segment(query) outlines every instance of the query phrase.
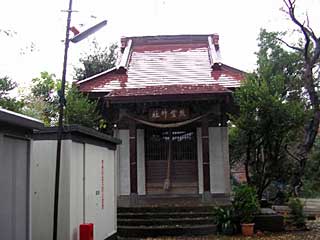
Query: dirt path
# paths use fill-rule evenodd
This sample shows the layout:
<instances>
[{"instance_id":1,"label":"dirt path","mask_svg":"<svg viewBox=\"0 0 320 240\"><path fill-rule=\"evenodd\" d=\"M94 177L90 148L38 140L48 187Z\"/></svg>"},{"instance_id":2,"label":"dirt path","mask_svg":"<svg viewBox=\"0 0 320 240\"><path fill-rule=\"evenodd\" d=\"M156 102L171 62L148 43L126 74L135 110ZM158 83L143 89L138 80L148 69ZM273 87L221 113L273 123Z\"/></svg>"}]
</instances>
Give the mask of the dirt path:
<instances>
[{"instance_id":1,"label":"dirt path","mask_svg":"<svg viewBox=\"0 0 320 240\"><path fill-rule=\"evenodd\" d=\"M229 236L231 237L223 236L215 236L197 237L189 238L191 237L163 238L148 238L148 240L154 239L161 240L179 240L233 240L247 240L251 239L268 240L320 240L320 219L318 219L314 221L308 221L308 225L309 231L301 231L289 232L273 234L268 233L264 233L260 236L255 235L254 237L244 237L240 235L238 236Z\"/></svg>"}]
</instances>

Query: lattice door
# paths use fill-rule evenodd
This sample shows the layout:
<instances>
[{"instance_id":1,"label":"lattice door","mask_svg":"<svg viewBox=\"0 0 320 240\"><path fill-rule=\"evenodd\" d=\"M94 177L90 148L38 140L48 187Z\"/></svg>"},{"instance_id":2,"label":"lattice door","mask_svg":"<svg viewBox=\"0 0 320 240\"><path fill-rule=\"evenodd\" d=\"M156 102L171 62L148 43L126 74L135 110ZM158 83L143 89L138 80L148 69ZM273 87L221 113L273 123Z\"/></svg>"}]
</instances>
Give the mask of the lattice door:
<instances>
[{"instance_id":1,"label":"lattice door","mask_svg":"<svg viewBox=\"0 0 320 240\"><path fill-rule=\"evenodd\" d=\"M145 132L145 149L146 171L146 177L147 193L150 194L170 193L189 194L198 192L198 178L197 155L197 138L195 129L162 129L148 128ZM169 179L169 186L167 185Z\"/></svg>"}]
</instances>

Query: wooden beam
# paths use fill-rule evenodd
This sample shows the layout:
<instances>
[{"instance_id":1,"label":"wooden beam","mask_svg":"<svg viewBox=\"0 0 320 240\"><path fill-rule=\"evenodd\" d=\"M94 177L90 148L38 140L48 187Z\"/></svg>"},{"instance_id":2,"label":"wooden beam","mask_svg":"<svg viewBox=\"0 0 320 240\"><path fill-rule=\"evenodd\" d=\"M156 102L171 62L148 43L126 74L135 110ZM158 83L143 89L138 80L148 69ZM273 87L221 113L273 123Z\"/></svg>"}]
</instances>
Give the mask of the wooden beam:
<instances>
[{"instance_id":1,"label":"wooden beam","mask_svg":"<svg viewBox=\"0 0 320 240\"><path fill-rule=\"evenodd\" d=\"M129 135L130 141L129 139L130 147L130 184L131 194L137 194L137 143L136 136L137 138L136 124L134 121L130 121L129 126Z\"/></svg>"},{"instance_id":2,"label":"wooden beam","mask_svg":"<svg viewBox=\"0 0 320 240\"><path fill-rule=\"evenodd\" d=\"M202 142L203 162L203 182L204 192L210 192L210 172L209 153L209 136L208 119L209 118L206 117L202 118Z\"/></svg>"}]
</instances>

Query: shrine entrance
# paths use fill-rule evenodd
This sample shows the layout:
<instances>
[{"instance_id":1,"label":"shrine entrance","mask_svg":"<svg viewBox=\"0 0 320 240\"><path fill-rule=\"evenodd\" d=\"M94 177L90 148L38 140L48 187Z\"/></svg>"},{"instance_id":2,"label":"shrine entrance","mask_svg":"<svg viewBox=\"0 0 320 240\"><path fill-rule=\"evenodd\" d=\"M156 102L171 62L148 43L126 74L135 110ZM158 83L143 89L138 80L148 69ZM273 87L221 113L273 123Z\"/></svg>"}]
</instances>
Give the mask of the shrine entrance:
<instances>
[{"instance_id":1,"label":"shrine entrance","mask_svg":"<svg viewBox=\"0 0 320 240\"><path fill-rule=\"evenodd\" d=\"M146 174L146 190L147 194L198 194L198 176L197 153L197 142L196 129L194 128L169 129L151 128L147 128L145 131L145 152Z\"/></svg>"}]
</instances>

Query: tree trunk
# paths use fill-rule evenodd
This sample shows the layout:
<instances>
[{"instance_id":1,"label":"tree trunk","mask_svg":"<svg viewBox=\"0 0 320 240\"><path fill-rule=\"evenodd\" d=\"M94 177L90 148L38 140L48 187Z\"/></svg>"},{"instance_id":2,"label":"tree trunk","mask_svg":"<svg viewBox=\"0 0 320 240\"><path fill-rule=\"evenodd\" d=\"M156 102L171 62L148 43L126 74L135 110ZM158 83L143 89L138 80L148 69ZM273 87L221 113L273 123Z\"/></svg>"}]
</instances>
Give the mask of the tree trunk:
<instances>
[{"instance_id":1,"label":"tree trunk","mask_svg":"<svg viewBox=\"0 0 320 240\"><path fill-rule=\"evenodd\" d=\"M312 112L312 115L305 127L304 134L304 140L298 147L298 151L297 156L299 160L298 166L294 173L293 182L293 192L295 196L298 196L300 191L303 184L302 179L305 171L305 167L309 157L309 153L311 152L315 139L318 133L320 119L319 98L317 93L315 89L313 77L312 66L310 66L310 63L305 63L305 70L304 77L305 87L309 96L310 103L310 107Z\"/></svg>"},{"instance_id":2,"label":"tree trunk","mask_svg":"<svg viewBox=\"0 0 320 240\"><path fill-rule=\"evenodd\" d=\"M303 82L309 98L310 104L310 110L312 110L312 115L307 124L305 128L304 137L303 142L299 145L297 155L299 162L298 166L294 173L293 182L293 189L296 196L298 195L302 186L302 179L307 161L312 148L314 144L315 139L318 133L320 119L319 98L315 86L316 80L314 75L313 70L319 63L320 57L320 39L309 25L309 20L307 17L306 21L302 21L298 20L295 14L295 0L283 0L286 5L288 9L288 13L293 23L299 28L302 33L304 37L304 47L299 47L291 46L287 43L286 45L299 52L303 55L304 64L303 75Z\"/></svg>"}]
</instances>

